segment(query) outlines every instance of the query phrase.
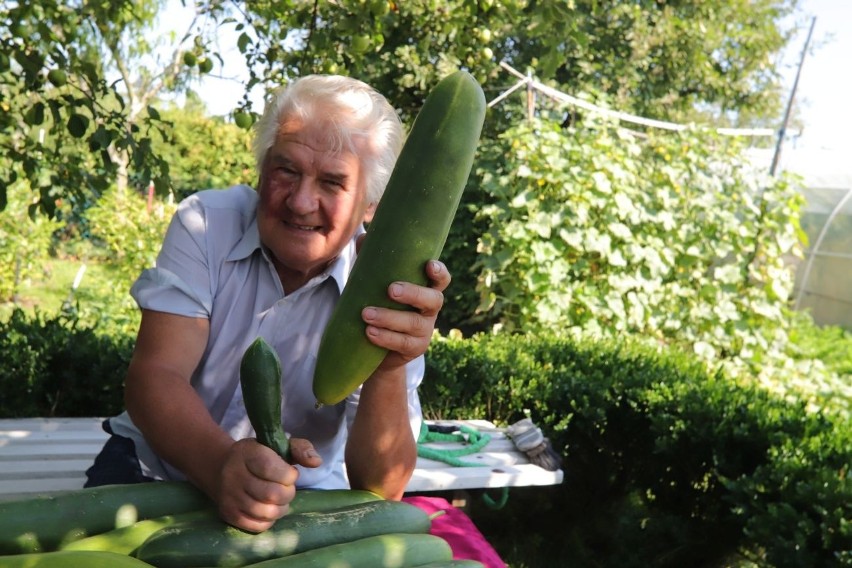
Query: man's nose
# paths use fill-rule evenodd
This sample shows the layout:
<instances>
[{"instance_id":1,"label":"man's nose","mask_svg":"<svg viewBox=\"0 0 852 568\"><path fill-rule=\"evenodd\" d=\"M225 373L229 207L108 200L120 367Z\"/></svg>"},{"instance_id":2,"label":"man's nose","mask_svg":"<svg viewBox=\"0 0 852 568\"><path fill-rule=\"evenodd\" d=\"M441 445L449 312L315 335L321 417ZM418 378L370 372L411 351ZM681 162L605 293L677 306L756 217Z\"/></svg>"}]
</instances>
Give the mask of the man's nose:
<instances>
[{"instance_id":1,"label":"man's nose","mask_svg":"<svg viewBox=\"0 0 852 568\"><path fill-rule=\"evenodd\" d=\"M300 214L309 213L316 209L317 203L317 196L316 185L313 179L309 176L301 176L298 181L294 184L287 201L288 207L293 211Z\"/></svg>"}]
</instances>

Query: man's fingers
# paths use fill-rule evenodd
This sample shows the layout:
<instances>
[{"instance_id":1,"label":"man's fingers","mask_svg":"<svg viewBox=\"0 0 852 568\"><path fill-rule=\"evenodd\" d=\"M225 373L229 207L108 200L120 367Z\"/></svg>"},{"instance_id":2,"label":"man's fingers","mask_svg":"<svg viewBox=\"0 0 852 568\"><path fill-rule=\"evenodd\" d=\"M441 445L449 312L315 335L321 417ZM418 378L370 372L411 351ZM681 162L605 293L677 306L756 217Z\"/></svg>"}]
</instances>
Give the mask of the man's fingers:
<instances>
[{"instance_id":1,"label":"man's fingers","mask_svg":"<svg viewBox=\"0 0 852 568\"><path fill-rule=\"evenodd\" d=\"M435 260L427 262L426 269L426 273L431 282L431 287L441 291L445 290L451 282L451 275L446 266L441 261Z\"/></svg>"},{"instance_id":2,"label":"man's fingers","mask_svg":"<svg viewBox=\"0 0 852 568\"><path fill-rule=\"evenodd\" d=\"M432 337L436 319L444 303L443 291L449 285L451 278L450 273L442 262L434 260L426 264L425 271L431 285L425 286L404 282L394 282L387 288L388 298L413 309L392 309L369 306L361 311L362 318L367 325L366 333L372 343L393 352L383 362L387 365L398 365L411 360L425 353Z\"/></svg>"},{"instance_id":3,"label":"man's fingers","mask_svg":"<svg viewBox=\"0 0 852 568\"><path fill-rule=\"evenodd\" d=\"M410 306L421 314L430 318L434 318L443 306L444 298L443 292L439 289L415 285L410 283L398 282L394 282L388 288L388 292L389 298L397 302Z\"/></svg>"},{"instance_id":4,"label":"man's fingers","mask_svg":"<svg viewBox=\"0 0 852 568\"><path fill-rule=\"evenodd\" d=\"M305 439L295 438L290 438L290 449L295 463L304 467L319 467L322 463L322 458L316 450L311 442Z\"/></svg>"},{"instance_id":5,"label":"man's fingers","mask_svg":"<svg viewBox=\"0 0 852 568\"><path fill-rule=\"evenodd\" d=\"M260 519L267 519L269 514L276 514L278 508L288 505L295 495L296 490L295 485L284 485L279 483L267 481L259 478L251 478L244 486L244 490L251 500L262 506L255 507L255 503L251 503L251 506L244 508L245 512ZM265 507L270 504L273 507Z\"/></svg>"},{"instance_id":6,"label":"man's fingers","mask_svg":"<svg viewBox=\"0 0 852 568\"><path fill-rule=\"evenodd\" d=\"M258 443L254 452L246 458L245 465L251 475L262 480L284 485L294 485L298 477L298 470L285 462L280 456L272 450Z\"/></svg>"},{"instance_id":7,"label":"man's fingers","mask_svg":"<svg viewBox=\"0 0 852 568\"><path fill-rule=\"evenodd\" d=\"M247 499L243 507L236 506L232 508L220 507L220 517L227 523L244 530L255 533L264 531L271 527L275 521L287 514L289 510L289 504L281 506L256 502Z\"/></svg>"},{"instance_id":8,"label":"man's fingers","mask_svg":"<svg viewBox=\"0 0 852 568\"><path fill-rule=\"evenodd\" d=\"M276 520L288 512L290 503L295 495L295 485L300 471L283 460L272 450L249 438L237 441L233 444L221 472L216 498L221 518L228 523L245 530L255 532L266 530Z\"/></svg>"}]
</instances>

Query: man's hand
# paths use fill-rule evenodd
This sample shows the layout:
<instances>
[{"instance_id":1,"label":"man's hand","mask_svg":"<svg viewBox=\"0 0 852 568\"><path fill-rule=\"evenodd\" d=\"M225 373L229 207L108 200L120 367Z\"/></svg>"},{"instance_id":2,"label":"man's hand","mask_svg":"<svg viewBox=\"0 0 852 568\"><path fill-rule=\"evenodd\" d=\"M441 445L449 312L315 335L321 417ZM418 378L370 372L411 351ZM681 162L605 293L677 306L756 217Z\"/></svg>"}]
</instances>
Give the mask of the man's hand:
<instances>
[{"instance_id":1,"label":"man's hand","mask_svg":"<svg viewBox=\"0 0 852 568\"><path fill-rule=\"evenodd\" d=\"M366 307L362 312L362 316L367 325L366 332L371 342L390 351L382 363L379 369L388 370L401 367L410 361L422 355L427 351L433 332L438 314L443 305L443 292L450 284L451 276L443 262L435 260L426 263L426 275L430 282L429 287L403 282L394 282L388 288L388 298L400 303L411 306L415 311L398 310L374 307Z\"/></svg>"},{"instance_id":2,"label":"man's hand","mask_svg":"<svg viewBox=\"0 0 852 568\"><path fill-rule=\"evenodd\" d=\"M214 499L218 505L221 518L233 526L252 532L260 532L270 528L275 521L288 513L290 503L295 496L296 490L295 484L299 473L297 469L280 458L275 452L252 439L243 439L233 444L227 454L222 468L216 495ZM306 467L317 467L323 462L309 441L295 438L290 440L293 462Z\"/></svg>"}]
</instances>

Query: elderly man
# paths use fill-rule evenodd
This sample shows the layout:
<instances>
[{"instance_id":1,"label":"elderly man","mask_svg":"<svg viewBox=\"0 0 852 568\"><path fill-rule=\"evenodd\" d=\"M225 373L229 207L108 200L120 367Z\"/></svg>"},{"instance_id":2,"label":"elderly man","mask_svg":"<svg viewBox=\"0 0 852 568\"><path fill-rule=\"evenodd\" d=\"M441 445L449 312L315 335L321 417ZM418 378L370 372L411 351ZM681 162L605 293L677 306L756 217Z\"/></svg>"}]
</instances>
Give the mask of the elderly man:
<instances>
[{"instance_id":1,"label":"elderly man","mask_svg":"<svg viewBox=\"0 0 852 568\"><path fill-rule=\"evenodd\" d=\"M155 268L144 271L130 291L142 310L142 320L126 381L126 412L104 423L112 435L88 473L88 486L162 479L188 479L216 501L223 520L250 531L262 531L286 513L297 488L361 488L395 499L401 497L416 462L416 437L421 419L417 388L423 375L423 360L450 276L444 265L436 260L424 267L429 287L398 281L387 287L391 299L414 308L413 312L366 307L362 314L370 341L390 351L380 366L354 394L340 404L315 409L311 385L320 338L355 260L356 245L381 196L402 145L403 130L396 113L383 97L362 82L338 76L308 76L294 82L271 100L257 126L255 148L259 177L257 192L246 186L197 193L182 202L167 232ZM239 363L245 348L259 335L276 349L282 362L283 427L292 437L292 466L255 440L244 409L239 381Z\"/></svg>"}]
</instances>

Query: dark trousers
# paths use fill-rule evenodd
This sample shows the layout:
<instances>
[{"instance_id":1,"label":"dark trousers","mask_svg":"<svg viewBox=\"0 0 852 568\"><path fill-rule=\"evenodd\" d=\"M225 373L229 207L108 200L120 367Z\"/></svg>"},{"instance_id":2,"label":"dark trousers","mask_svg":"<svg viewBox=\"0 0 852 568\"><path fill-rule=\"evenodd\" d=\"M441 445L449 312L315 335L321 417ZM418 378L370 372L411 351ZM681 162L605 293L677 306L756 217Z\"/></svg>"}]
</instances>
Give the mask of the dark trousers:
<instances>
[{"instance_id":1,"label":"dark trousers","mask_svg":"<svg viewBox=\"0 0 852 568\"><path fill-rule=\"evenodd\" d=\"M111 435L100 452L96 457L93 464L86 472L87 480L84 487L92 487L115 484L128 484L155 481L155 479L143 475L137 456L133 440L113 433L108 420L104 420L102 428Z\"/></svg>"}]
</instances>

